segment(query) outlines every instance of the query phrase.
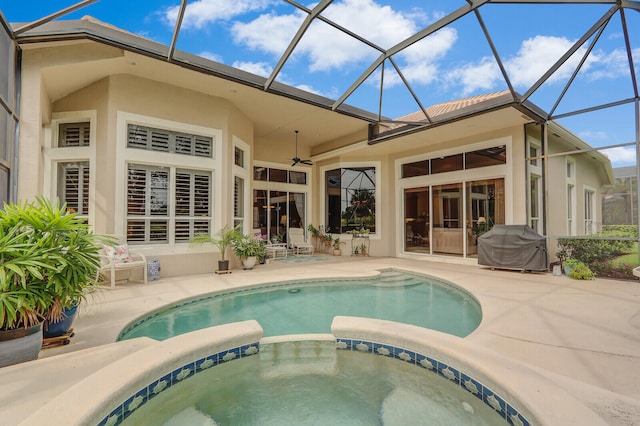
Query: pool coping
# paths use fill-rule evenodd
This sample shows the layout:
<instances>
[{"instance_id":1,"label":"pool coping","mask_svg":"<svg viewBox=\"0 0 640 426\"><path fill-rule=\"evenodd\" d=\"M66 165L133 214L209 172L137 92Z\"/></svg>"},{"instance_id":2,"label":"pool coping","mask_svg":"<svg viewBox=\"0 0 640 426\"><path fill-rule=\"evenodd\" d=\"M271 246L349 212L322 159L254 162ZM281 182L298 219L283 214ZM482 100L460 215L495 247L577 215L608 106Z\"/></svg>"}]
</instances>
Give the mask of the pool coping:
<instances>
[{"instance_id":1,"label":"pool coping","mask_svg":"<svg viewBox=\"0 0 640 426\"><path fill-rule=\"evenodd\" d=\"M416 367L430 370L447 380L455 382L496 411L509 426L588 424L592 426L607 425L600 417L566 392L540 377L531 367L477 347L461 338L432 330L396 322L356 317L337 316L332 322L332 334L278 336L262 339L262 329L257 321L252 320L212 327L177 336L148 346L104 367L51 400L27 418L21 425L42 425L55 418L57 422L73 425L117 425L136 409L161 391L207 368L260 352L258 344L285 341L335 339L337 350L352 350L393 357L401 362L412 362ZM463 377L482 393L476 394L471 386L463 386ZM420 355L429 361L434 368L430 369L427 363L419 363ZM379 348L391 348L389 354ZM67 409L73 404L74 410Z\"/></svg>"}]
</instances>

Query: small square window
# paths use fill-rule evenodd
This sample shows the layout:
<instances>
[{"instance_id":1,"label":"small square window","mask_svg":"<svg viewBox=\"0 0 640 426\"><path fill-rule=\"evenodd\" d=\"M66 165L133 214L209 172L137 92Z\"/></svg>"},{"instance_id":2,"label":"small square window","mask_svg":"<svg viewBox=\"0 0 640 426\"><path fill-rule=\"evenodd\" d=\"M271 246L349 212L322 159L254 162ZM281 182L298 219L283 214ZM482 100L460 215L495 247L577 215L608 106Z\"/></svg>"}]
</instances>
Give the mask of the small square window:
<instances>
[{"instance_id":1,"label":"small square window","mask_svg":"<svg viewBox=\"0 0 640 426\"><path fill-rule=\"evenodd\" d=\"M234 164L240 167L244 168L244 164L245 162L244 158L245 154L243 150L235 146L234 151Z\"/></svg>"}]
</instances>

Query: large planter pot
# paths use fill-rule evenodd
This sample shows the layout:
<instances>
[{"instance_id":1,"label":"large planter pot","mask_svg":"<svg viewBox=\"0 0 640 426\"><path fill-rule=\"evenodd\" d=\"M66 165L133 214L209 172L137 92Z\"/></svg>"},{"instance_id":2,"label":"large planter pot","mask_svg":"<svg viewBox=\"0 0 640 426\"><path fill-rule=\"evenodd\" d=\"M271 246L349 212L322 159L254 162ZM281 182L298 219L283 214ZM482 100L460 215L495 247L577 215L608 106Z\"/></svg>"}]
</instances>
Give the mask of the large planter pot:
<instances>
[{"instance_id":1,"label":"large planter pot","mask_svg":"<svg viewBox=\"0 0 640 426\"><path fill-rule=\"evenodd\" d=\"M61 336L68 333L77 315L77 305L75 305L69 309L65 308L63 311L65 317L57 322L53 322L45 321L43 329L43 338L49 338Z\"/></svg>"},{"instance_id":2,"label":"large planter pot","mask_svg":"<svg viewBox=\"0 0 640 426\"><path fill-rule=\"evenodd\" d=\"M218 270L221 271L227 271L229 268L229 260L219 260L218 263Z\"/></svg>"},{"instance_id":3,"label":"large planter pot","mask_svg":"<svg viewBox=\"0 0 640 426\"><path fill-rule=\"evenodd\" d=\"M251 269L255 266L257 259L257 257L255 256L248 256L250 257L242 258L243 269Z\"/></svg>"},{"instance_id":4,"label":"large planter pot","mask_svg":"<svg viewBox=\"0 0 640 426\"><path fill-rule=\"evenodd\" d=\"M0 367L3 367L37 359L42 345L43 334L42 333L42 323L31 327L6 330L0 330Z\"/></svg>"}]
</instances>

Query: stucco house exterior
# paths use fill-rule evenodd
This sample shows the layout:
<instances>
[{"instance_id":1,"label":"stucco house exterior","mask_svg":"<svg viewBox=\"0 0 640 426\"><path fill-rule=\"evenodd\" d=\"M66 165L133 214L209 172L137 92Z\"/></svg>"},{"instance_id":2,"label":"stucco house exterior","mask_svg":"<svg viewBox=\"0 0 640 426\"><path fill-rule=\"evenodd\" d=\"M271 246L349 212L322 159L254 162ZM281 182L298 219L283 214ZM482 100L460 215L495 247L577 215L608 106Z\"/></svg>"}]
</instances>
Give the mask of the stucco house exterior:
<instances>
[{"instance_id":1,"label":"stucco house exterior","mask_svg":"<svg viewBox=\"0 0 640 426\"><path fill-rule=\"evenodd\" d=\"M160 259L163 276L214 271L217 255L213 247L192 247L188 240L199 231L213 234L224 225L241 225L245 234L257 229L269 238L286 234L291 227L323 226L349 240L349 230L368 228L371 255L475 263L477 235L493 224L530 224L538 233L552 237L596 232L601 221L602 186L614 182L610 161L557 123L543 121L536 106L515 104L511 92L501 92L435 105L413 115L386 122L370 113L345 106L333 109L330 100L276 82L264 91L264 79L202 58L178 52L173 60L166 60L166 47L86 17L78 21L56 21L22 33L17 38L19 103L9 114L19 125L16 148L7 162L12 178L6 181L6 199L25 200L40 195L60 199L90 222L96 232L117 235L153 259ZM297 148L298 157L313 160L313 165L291 164Z\"/></svg>"}]
</instances>

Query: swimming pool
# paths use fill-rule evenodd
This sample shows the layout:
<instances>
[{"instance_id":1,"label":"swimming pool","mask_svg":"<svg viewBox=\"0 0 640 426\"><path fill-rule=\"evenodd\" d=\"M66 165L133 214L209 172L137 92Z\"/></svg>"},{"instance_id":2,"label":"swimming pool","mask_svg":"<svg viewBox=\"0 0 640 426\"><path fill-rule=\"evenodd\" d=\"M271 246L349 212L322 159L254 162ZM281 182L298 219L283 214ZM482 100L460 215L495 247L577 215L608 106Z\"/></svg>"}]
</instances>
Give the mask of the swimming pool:
<instances>
[{"instance_id":1,"label":"swimming pool","mask_svg":"<svg viewBox=\"0 0 640 426\"><path fill-rule=\"evenodd\" d=\"M121 332L118 340L122 340L145 336L160 340L207 327L251 319L255 319L263 326L265 336L317 333L330 333L331 320L336 316L345 315L390 320L424 327L463 337L475 330L482 318L480 306L473 296L455 286L431 277L395 271L382 271L379 277L364 279L284 282L247 290L222 293L182 303L159 310L135 321Z\"/></svg>"},{"instance_id":2,"label":"swimming pool","mask_svg":"<svg viewBox=\"0 0 640 426\"><path fill-rule=\"evenodd\" d=\"M506 423L495 410L461 386L428 370L393 358L351 351L337 350L334 341L294 341L260 344L260 354L228 362L223 368L211 368L162 392L131 413L122 424L162 424L167 426L191 424L209 425L224 424L259 425L369 425L382 424L387 426L414 423L437 425L464 424L480 426Z\"/></svg>"}]
</instances>

